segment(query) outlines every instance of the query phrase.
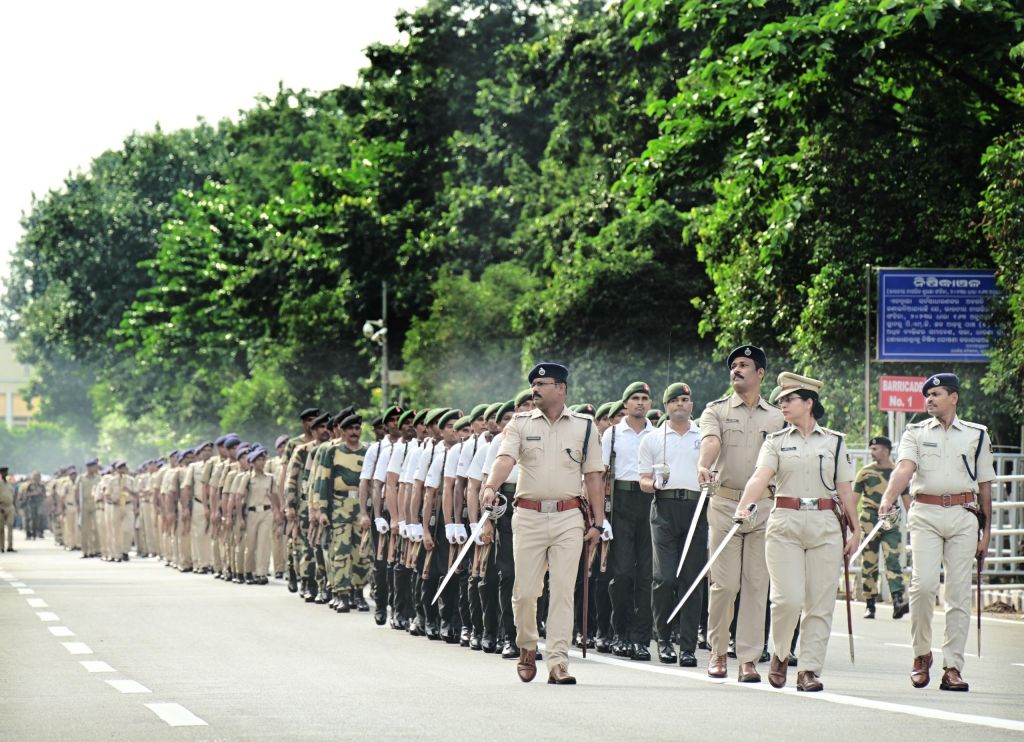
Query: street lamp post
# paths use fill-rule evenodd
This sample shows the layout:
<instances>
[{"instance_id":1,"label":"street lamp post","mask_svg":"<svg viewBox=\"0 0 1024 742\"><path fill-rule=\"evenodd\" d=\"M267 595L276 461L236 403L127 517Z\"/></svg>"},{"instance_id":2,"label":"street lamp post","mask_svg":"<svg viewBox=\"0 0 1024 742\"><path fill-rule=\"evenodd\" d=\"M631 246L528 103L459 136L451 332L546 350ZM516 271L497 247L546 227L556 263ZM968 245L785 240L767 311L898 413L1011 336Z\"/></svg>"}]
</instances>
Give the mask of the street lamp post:
<instances>
[{"instance_id":1,"label":"street lamp post","mask_svg":"<svg viewBox=\"0 0 1024 742\"><path fill-rule=\"evenodd\" d=\"M389 402L389 380L387 331L387 282L382 280L382 318L378 320L368 320L364 323L363 330L364 337L381 346L381 374L382 404L385 408Z\"/></svg>"}]
</instances>

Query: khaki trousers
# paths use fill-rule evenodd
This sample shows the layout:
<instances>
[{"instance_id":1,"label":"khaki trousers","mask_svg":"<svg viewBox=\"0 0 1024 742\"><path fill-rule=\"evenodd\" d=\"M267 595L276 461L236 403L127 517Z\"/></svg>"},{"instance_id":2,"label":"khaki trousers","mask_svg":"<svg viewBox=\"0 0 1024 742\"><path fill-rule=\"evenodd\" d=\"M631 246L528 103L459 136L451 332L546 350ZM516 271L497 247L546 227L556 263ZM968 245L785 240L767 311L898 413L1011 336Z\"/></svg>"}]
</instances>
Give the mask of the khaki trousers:
<instances>
[{"instance_id":1,"label":"khaki trousers","mask_svg":"<svg viewBox=\"0 0 1024 742\"><path fill-rule=\"evenodd\" d=\"M79 521L79 508L66 505L64 517L64 543L66 547L70 549L79 548L83 546L80 536Z\"/></svg>"},{"instance_id":2,"label":"khaki trousers","mask_svg":"<svg viewBox=\"0 0 1024 742\"><path fill-rule=\"evenodd\" d=\"M511 602L517 633L517 643L520 648L536 649L539 636L537 625L537 601L543 590L545 571L549 576L549 595L546 638L546 660L549 670L559 665L568 665L568 652L574 620L574 592L582 548L584 526L582 513L577 509L547 514L518 507L512 516L513 550L515 577Z\"/></svg>"},{"instance_id":3,"label":"khaki trousers","mask_svg":"<svg viewBox=\"0 0 1024 742\"><path fill-rule=\"evenodd\" d=\"M188 569L194 567L191 545L191 529L185 527L184 517L179 515L178 521L175 534L176 558L176 562L179 568L184 569Z\"/></svg>"},{"instance_id":4,"label":"khaki trousers","mask_svg":"<svg viewBox=\"0 0 1024 742\"><path fill-rule=\"evenodd\" d=\"M275 573L283 573L287 571L287 540L282 531L275 527L272 531L273 544L272 546L273 568Z\"/></svg>"},{"instance_id":5,"label":"khaki trousers","mask_svg":"<svg viewBox=\"0 0 1024 742\"><path fill-rule=\"evenodd\" d=\"M911 507L908 519L913 551L912 577L909 591L912 641L915 656L929 654L932 644L932 619L940 582L940 566L945 568L945 632L943 646L943 668L963 669L965 648L970 624L971 598L971 583L977 540L978 522L976 516L965 508L923 504L915 502Z\"/></svg>"},{"instance_id":6,"label":"khaki trousers","mask_svg":"<svg viewBox=\"0 0 1024 742\"><path fill-rule=\"evenodd\" d=\"M96 508L87 506L81 513L81 527L78 523L78 511L74 512L75 530L74 537L76 545L80 546L84 554L94 554L101 553L101 547L97 522L98 518L98 512Z\"/></svg>"},{"instance_id":7,"label":"khaki trousers","mask_svg":"<svg viewBox=\"0 0 1024 742\"><path fill-rule=\"evenodd\" d=\"M728 649L730 625L732 621L736 594L740 595L739 612L736 629L736 653L738 662L757 662L762 652L765 640L765 613L767 605L769 578L765 555L766 523L770 513L770 500L764 499L760 502L756 521L752 528L741 527L712 565L710 571L708 638L714 654L725 656ZM733 518L738 502L719 495L711 498L708 510L709 536L709 549L712 554L733 524Z\"/></svg>"},{"instance_id":8,"label":"khaki trousers","mask_svg":"<svg viewBox=\"0 0 1024 742\"><path fill-rule=\"evenodd\" d=\"M771 514L766 529L766 560L771 582L771 632L776 656L784 660L788 658L796 624L800 621L798 671L810 671L820 675L825 660L835 606L838 572L842 566L842 537L837 519L833 511L775 509Z\"/></svg>"},{"instance_id":9,"label":"khaki trousers","mask_svg":"<svg viewBox=\"0 0 1024 742\"><path fill-rule=\"evenodd\" d=\"M144 553L149 554L156 554L158 551L156 526L154 508L152 502L144 501L140 501L140 529L141 539L144 543Z\"/></svg>"},{"instance_id":10,"label":"khaki trousers","mask_svg":"<svg viewBox=\"0 0 1024 742\"><path fill-rule=\"evenodd\" d=\"M130 505L107 506L110 514L110 531L112 542L113 556L119 556L129 552L133 540L134 510Z\"/></svg>"},{"instance_id":11,"label":"khaki trousers","mask_svg":"<svg viewBox=\"0 0 1024 742\"><path fill-rule=\"evenodd\" d=\"M13 502L0 505L0 548L13 549L13 538L14 526L16 518L16 509L14 503Z\"/></svg>"},{"instance_id":12,"label":"khaki trousers","mask_svg":"<svg viewBox=\"0 0 1024 742\"><path fill-rule=\"evenodd\" d=\"M273 518L273 514L271 510L246 513L246 527L244 532L245 554L245 563L244 572L259 577L267 576L270 561Z\"/></svg>"},{"instance_id":13,"label":"khaki trousers","mask_svg":"<svg viewBox=\"0 0 1024 742\"><path fill-rule=\"evenodd\" d=\"M203 505L193 499L192 506L191 533L191 550L196 568L212 567L212 541L206 529L206 517Z\"/></svg>"},{"instance_id":14,"label":"khaki trousers","mask_svg":"<svg viewBox=\"0 0 1024 742\"><path fill-rule=\"evenodd\" d=\"M109 540L109 529L107 519L107 505L105 502L97 504L93 524L97 540L99 553L103 556L110 557ZM83 531L85 527L85 519L83 516Z\"/></svg>"}]
</instances>

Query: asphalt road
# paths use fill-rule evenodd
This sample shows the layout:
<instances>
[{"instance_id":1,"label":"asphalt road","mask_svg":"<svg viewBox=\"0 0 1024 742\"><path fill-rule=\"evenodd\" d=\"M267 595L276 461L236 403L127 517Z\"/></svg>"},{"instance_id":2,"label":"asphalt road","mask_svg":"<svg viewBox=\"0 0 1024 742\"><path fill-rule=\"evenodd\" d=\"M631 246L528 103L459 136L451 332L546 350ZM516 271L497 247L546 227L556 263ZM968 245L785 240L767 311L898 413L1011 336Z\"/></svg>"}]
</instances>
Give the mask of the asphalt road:
<instances>
[{"instance_id":1,"label":"asphalt road","mask_svg":"<svg viewBox=\"0 0 1024 742\"><path fill-rule=\"evenodd\" d=\"M841 603L837 610L821 694L797 694L793 668L788 689L773 690L766 681L756 686L708 679L704 672L708 653L698 652L701 669L691 670L588 653L588 659L572 658L576 687L546 686L543 668L532 684L518 682L514 662L375 626L369 614L340 615L296 599L277 580L265 587L231 585L205 576L181 574L151 559L119 564L83 560L44 541L16 541L17 553L0 554L0 740L40 740L439 739L666 739L893 739L903 735L936 739L1021 740L1024 734L1024 621L985 617L983 659L975 658L973 628L964 676L972 686L967 694L939 691L936 673L928 690L910 687L909 618L891 621L889 606L881 606L876 621L860 620L863 607L855 607L856 665L850 665ZM936 618L936 644L943 628ZM739 668L730 660L731 679Z\"/></svg>"}]
</instances>

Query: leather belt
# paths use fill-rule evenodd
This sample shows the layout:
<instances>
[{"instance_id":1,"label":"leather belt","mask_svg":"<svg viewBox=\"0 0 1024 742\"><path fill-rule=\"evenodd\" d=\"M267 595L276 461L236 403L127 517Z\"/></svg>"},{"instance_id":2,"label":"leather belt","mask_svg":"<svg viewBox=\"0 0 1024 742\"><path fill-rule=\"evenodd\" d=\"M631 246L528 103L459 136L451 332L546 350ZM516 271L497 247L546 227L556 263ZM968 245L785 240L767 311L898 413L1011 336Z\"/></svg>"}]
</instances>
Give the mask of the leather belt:
<instances>
[{"instance_id":1,"label":"leather belt","mask_svg":"<svg viewBox=\"0 0 1024 742\"><path fill-rule=\"evenodd\" d=\"M514 496L516 491L516 486L517 485L513 484L506 483L501 485L498 489L499 493L504 495L510 497Z\"/></svg>"},{"instance_id":2,"label":"leather belt","mask_svg":"<svg viewBox=\"0 0 1024 742\"><path fill-rule=\"evenodd\" d=\"M722 486L718 486L717 489L713 489L714 496L734 501L739 501L742 496L742 490L738 490Z\"/></svg>"},{"instance_id":3,"label":"leather belt","mask_svg":"<svg viewBox=\"0 0 1024 742\"><path fill-rule=\"evenodd\" d=\"M938 505L943 507L960 506L974 503L975 497L974 493L970 492L964 492L951 495L937 495L919 494L914 496L914 500L923 504Z\"/></svg>"},{"instance_id":4,"label":"leather belt","mask_svg":"<svg viewBox=\"0 0 1024 742\"><path fill-rule=\"evenodd\" d=\"M268 511L272 509L272 505L265 505L261 506L250 506L247 508L248 512L263 512Z\"/></svg>"},{"instance_id":5,"label":"leather belt","mask_svg":"<svg viewBox=\"0 0 1024 742\"><path fill-rule=\"evenodd\" d=\"M659 490L655 492L656 499L694 501L698 500L700 496L700 492L684 489L669 489L665 490Z\"/></svg>"},{"instance_id":6,"label":"leather belt","mask_svg":"<svg viewBox=\"0 0 1024 742\"><path fill-rule=\"evenodd\" d=\"M633 492L642 492L639 481L623 480L614 480L614 491Z\"/></svg>"},{"instance_id":7,"label":"leather belt","mask_svg":"<svg viewBox=\"0 0 1024 742\"><path fill-rule=\"evenodd\" d=\"M830 498L799 498L780 496L775 497L775 506L779 508L797 510L810 510L829 511L833 510L834 504L834 500Z\"/></svg>"},{"instance_id":8,"label":"leather belt","mask_svg":"<svg viewBox=\"0 0 1024 742\"><path fill-rule=\"evenodd\" d=\"M568 510L579 509L581 505L581 498L576 497L560 500L529 500L520 498L515 501L515 506L544 513L563 512Z\"/></svg>"}]
</instances>

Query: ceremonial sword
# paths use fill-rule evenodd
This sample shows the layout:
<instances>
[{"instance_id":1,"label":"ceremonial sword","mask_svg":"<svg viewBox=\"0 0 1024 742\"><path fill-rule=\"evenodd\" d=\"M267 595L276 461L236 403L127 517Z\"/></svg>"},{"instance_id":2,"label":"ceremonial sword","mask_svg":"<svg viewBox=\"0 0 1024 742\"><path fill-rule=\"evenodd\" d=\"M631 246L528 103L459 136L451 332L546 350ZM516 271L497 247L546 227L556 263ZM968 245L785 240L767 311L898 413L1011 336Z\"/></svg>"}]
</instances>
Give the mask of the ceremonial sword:
<instances>
[{"instance_id":1,"label":"ceremonial sword","mask_svg":"<svg viewBox=\"0 0 1024 742\"><path fill-rule=\"evenodd\" d=\"M865 549L868 544L880 530L884 528L888 529L893 527L898 516L899 510L893 509L884 516L880 516L876 524L868 534L864 538L856 551L850 558L849 562L852 564L856 559Z\"/></svg>"},{"instance_id":2,"label":"ceremonial sword","mask_svg":"<svg viewBox=\"0 0 1024 742\"><path fill-rule=\"evenodd\" d=\"M455 573L474 542L475 537L482 529L484 524L488 518L496 518L501 516L505 510L504 503L500 508L493 506L488 506L484 508L485 511L476 524L473 524L469 537L442 581L431 603L432 605L436 603L447 584ZM502 495L498 499L508 501Z\"/></svg>"},{"instance_id":3,"label":"ceremonial sword","mask_svg":"<svg viewBox=\"0 0 1024 742\"><path fill-rule=\"evenodd\" d=\"M700 493L694 516L691 522L685 541L683 550L677 567L676 576L678 578L684 565L685 559L690 547L702 509L708 496L711 485L710 480L700 488Z\"/></svg>"},{"instance_id":4,"label":"ceremonial sword","mask_svg":"<svg viewBox=\"0 0 1024 742\"><path fill-rule=\"evenodd\" d=\"M666 623L671 623L683 606L687 600L709 571L712 565L719 556L725 547L746 520L752 518L756 515L757 507L755 502L749 506L750 514L749 518L734 521L735 522L699 573L693 583L676 606L668 618Z\"/></svg>"}]
</instances>

